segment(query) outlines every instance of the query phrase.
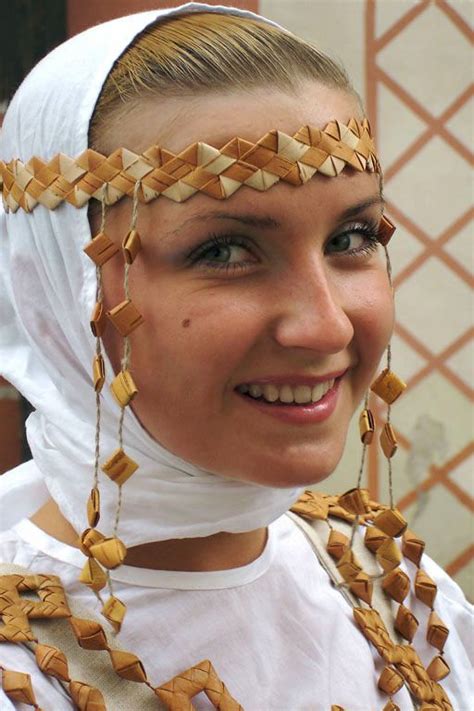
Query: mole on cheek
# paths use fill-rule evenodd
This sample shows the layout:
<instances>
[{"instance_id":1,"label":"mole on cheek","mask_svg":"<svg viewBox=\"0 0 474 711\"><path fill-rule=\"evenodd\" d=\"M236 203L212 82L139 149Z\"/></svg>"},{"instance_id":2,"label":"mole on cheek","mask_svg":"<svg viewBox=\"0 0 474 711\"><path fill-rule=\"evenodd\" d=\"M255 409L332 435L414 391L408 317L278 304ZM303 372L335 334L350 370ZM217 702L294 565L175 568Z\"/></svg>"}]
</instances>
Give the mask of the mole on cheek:
<instances>
[{"instance_id":1,"label":"mole on cheek","mask_svg":"<svg viewBox=\"0 0 474 711\"><path fill-rule=\"evenodd\" d=\"M191 322L191 320L187 318L182 321L182 327L184 328L188 328L190 326Z\"/></svg>"}]
</instances>

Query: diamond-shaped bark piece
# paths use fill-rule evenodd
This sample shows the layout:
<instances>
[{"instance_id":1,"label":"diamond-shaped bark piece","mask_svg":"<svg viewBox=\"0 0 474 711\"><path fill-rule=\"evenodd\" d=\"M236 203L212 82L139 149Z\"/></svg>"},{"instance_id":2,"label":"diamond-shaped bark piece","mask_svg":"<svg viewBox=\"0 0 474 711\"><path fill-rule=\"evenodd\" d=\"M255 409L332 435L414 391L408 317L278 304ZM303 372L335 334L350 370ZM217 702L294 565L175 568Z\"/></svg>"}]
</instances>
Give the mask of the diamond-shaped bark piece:
<instances>
[{"instance_id":1,"label":"diamond-shaped bark piece","mask_svg":"<svg viewBox=\"0 0 474 711\"><path fill-rule=\"evenodd\" d=\"M412 561L415 565L419 566L425 547L425 542L409 529L406 530L402 538L402 552L405 557Z\"/></svg>"},{"instance_id":2,"label":"diamond-shaped bark piece","mask_svg":"<svg viewBox=\"0 0 474 711\"><path fill-rule=\"evenodd\" d=\"M376 527L374 526L368 526L365 533L364 540L365 545L371 552L376 553L379 547L388 539L388 535Z\"/></svg>"},{"instance_id":3,"label":"diamond-shaped bark piece","mask_svg":"<svg viewBox=\"0 0 474 711\"><path fill-rule=\"evenodd\" d=\"M311 519L327 520L328 516L328 500L321 494L307 489L300 497L295 504L291 507L291 511Z\"/></svg>"},{"instance_id":4,"label":"diamond-shaped bark piece","mask_svg":"<svg viewBox=\"0 0 474 711\"><path fill-rule=\"evenodd\" d=\"M390 423L385 423L384 427L380 436L380 443L385 456L389 459L393 457L397 450L398 445L395 433L393 428Z\"/></svg>"},{"instance_id":5,"label":"diamond-shaped bark piece","mask_svg":"<svg viewBox=\"0 0 474 711\"><path fill-rule=\"evenodd\" d=\"M2 685L6 695L12 700L34 706L38 706L37 705L31 682L31 678L29 674L24 673L11 670L4 669L2 673Z\"/></svg>"},{"instance_id":6,"label":"diamond-shaped bark piece","mask_svg":"<svg viewBox=\"0 0 474 711\"><path fill-rule=\"evenodd\" d=\"M155 690L156 695L166 704L169 711L194 711L194 706L188 702L196 695L203 691L216 709L228 711L244 711L241 705L232 697L224 684L220 679L209 660L204 660L175 677Z\"/></svg>"},{"instance_id":7,"label":"diamond-shaped bark piece","mask_svg":"<svg viewBox=\"0 0 474 711\"><path fill-rule=\"evenodd\" d=\"M80 711L106 711L105 701L101 692L96 688L84 683L77 681L72 681L69 686L69 690L72 698Z\"/></svg>"},{"instance_id":8,"label":"diamond-shaped bark piece","mask_svg":"<svg viewBox=\"0 0 474 711\"><path fill-rule=\"evenodd\" d=\"M335 529L331 529L326 547L328 552L335 560L339 560L343 556L347 549L349 544L349 540L347 536L343 533Z\"/></svg>"},{"instance_id":9,"label":"diamond-shaped bark piece","mask_svg":"<svg viewBox=\"0 0 474 711\"><path fill-rule=\"evenodd\" d=\"M368 409L364 409L361 413L359 417L359 428L361 440L363 444L371 444L375 430L375 425L374 418L372 412Z\"/></svg>"},{"instance_id":10,"label":"diamond-shaped bark piece","mask_svg":"<svg viewBox=\"0 0 474 711\"><path fill-rule=\"evenodd\" d=\"M92 529L96 526L99 521L100 517L100 493L98 488L94 487L91 491L87 504L87 514L89 525Z\"/></svg>"},{"instance_id":11,"label":"diamond-shaped bark piece","mask_svg":"<svg viewBox=\"0 0 474 711\"><path fill-rule=\"evenodd\" d=\"M438 655L431 662L427 668L427 672L430 678L434 681L439 681L446 677L450 672L450 668L446 661L442 656Z\"/></svg>"},{"instance_id":12,"label":"diamond-shaped bark piece","mask_svg":"<svg viewBox=\"0 0 474 711\"><path fill-rule=\"evenodd\" d=\"M35 655L37 663L40 669L45 673L66 682L70 681L67 659L62 651L55 647L43 644L38 644L35 649Z\"/></svg>"},{"instance_id":13,"label":"diamond-shaped bark piece","mask_svg":"<svg viewBox=\"0 0 474 711\"><path fill-rule=\"evenodd\" d=\"M428 622L427 639L428 642L442 652L450 631L445 624L433 610L430 614Z\"/></svg>"},{"instance_id":14,"label":"diamond-shaped bark piece","mask_svg":"<svg viewBox=\"0 0 474 711\"><path fill-rule=\"evenodd\" d=\"M125 260L127 264L132 264L141 248L141 242L139 234L136 230L131 230L127 235L124 240L122 246L123 251Z\"/></svg>"},{"instance_id":15,"label":"diamond-shaped bark piece","mask_svg":"<svg viewBox=\"0 0 474 711\"><path fill-rule=\"evenodd\" d=\"M136 395L138 391L130 371L126 370L119 372L112 382L111 385L111 391L116 401L122 408L127 406Z\"/></svg>"},{"instance_id":16,"label":"diamond-shaped bark piece","mask_svg":"<svg viewBox=\"0 0 474 711\"><path fill-rule=\"evenodd\" d=\"M99 531L95 528L86 528L83 532L78 540L78 543L82 553L90 558L93 554L90 551L91 546L105 539L105 536Z\"/></svg>"},{"instance_id":17,"label":"diamond-shaped bark piece","mask_svg":"<svg viewBox=\"0 0 474 711\"><path fill-rule=\"evenodd\" d=\"M373 584L370 578L365 572L360 572L350 583L350 589L353 594L357 597L365 602L370 605L372 600Z\"/></svg>"},{"instance_id":18,"label":"diamond-shaped bark piece","mask_svg":"<svg viewBox=\"0 0 474 711\"><path fill-rule=\"evenodd\" d=\"M108 569L113 569L121 565L126 555L126 547L120 539L116 537L109 537L97 542L90 547L90 553L101 565Z\"/></svg>"},{"instance_id":19,"label":"diamond-shaped bark piece","mask_svg":"<svg viewBox=\"0 0 474 711\"><path fill-rule=\"evenodd\" d=\"M336 565L339 572L346 582L352 582L356 578L357 578L361 571L361 567L358 563L353 551L349 548L341 557Z\"/></svg>"},{"instance_id":20,"label":"diamond-shaped bark piece","mask_svg":"<svg viewBox=\"0 0 474 711\"><path fill-rule=\"evenodd\" d=\"M109 652L113 668L118 675L127 680L137 682L147 682L146 672L139 658L135 655L129 652L120 650L109 650Z\"/></svg>"},{"instance_id":21,"label":"diamond-shaped bark piece","mask_svg":"<svg viewBox=\"0 0 474 711\"><path fill-rule=\"evenodd\" d=\"M406 521L398 509L386 509L376 516L373 522L374 526L381 530L389 536L392 537L398 537L404 533L407 527L407 523Z\"/></svg>"},{"instance_id":22,"label":"diamond-shaped bark piece","mask_svg":"<svg viewBox=\"0 0 474 711\"><path fill-rule=\"evenodd\" d=\"M376 557L378 562L386 573L397 567L401 561L401 556L399 548L393 539L388 538L377 548Z\"/></svg>"},{"instance_id":23,"label":"diamond-shaped bark piece","mask_svg":"<svg viewBox=\"0 0 474 711\"><path fill-rule=\"evenodd\" d=\"M128 335L136 328L143 323L144 319L143 317L131 300L126 299L109 311L108 310L107 315L119 333L124 337Z\"/></svg>"},{"instance_id":24,"label":"diamond-shaped bark piece","mask_svg":"<svg viewBox=\"0 0 474 711\"><path fill-rule=\"evenodd\" d=\"M138 464L133 460L120 448L115 451L102 467L102 471L113 481L119 486L123 485L138 468Z\"/></svg>"},{"instance_id":25,"label":"diamond-shaped bark piece","mask_svg":"<svg viewBox=\"0 0 474 711\"><path fill-rule=\"evenodd\" d=\"M406 598L410 590L410 579L408 575L399 568L397 568L387 573L383 578L382 583L382 587L385 593L391 597L394 600L400 603Z\"/></svg>"},{"instance_id":26,"label":"diamond-shaped bark piece","mask_svg":"<svg viewBox=\"0 0 474 711\"><path fill-rule=\"evenodd\" d=\"M107 577L105 572L96 560L89 558L86 561L79 577L79 581L93 590L97 592L104 588L107 582Z\"/></svg>"},{"instance_id":27,"label":"diamond-shaped bark piece","mask_svg":"<svg viewBox=\"0 0 474 711\"><path fill-rule=\"evenodd\" d=\"M392 404L401 394L406 388L406 384L392 371L386 368L380 374L369 388L388 404Z\"/></svg>"},{"instance_id":28,"label":"diamond-shaped bark piece","mask_svg":"<svg viewBox=\"0 0 474 711\"><path fill-rule=\"evenodd\" d=\"M437 592L437 585L425 571L418 569L415 580L415 591L416 597L422 601L426 605L432 609Z\"/></svg>"},{"instance_id":29,"label":"diamond-shaped bark piece","mask_svg":"<svg viewBox=\"0 0 474 711\"><path fill-rule=\"evenodd\" d=\"M394 625L396 630L407 640L411 642L419 625L419 622L410 610L402 604L400 604Z\"/></svg>"},{"instance_id":30,"label":"diamond-shaped bark piece","mask_svg":"<svg viewBox=\"0 0 474 711\"><path fill-rule=\"evenodd\" d=\"M119 250L119 248L105 233L101 232L96 236L84 247L84 251L97 266L101 266L116 254Z\"/></svg>"},{"instance_id":31,"label":"diamond-shaped bark piece","mask_svg":"<svg viewBox=\"0 0 474 711\"><path fill-rule=\"evenodd\" d=\"M351 513L361 515L365 514L369 509L369 494L366 489L354 488L339 496L338 503L344 508Z\"/></svg>"},{"instance_id":32,"label":"diamond-shaped bark piece","mask_svg":"<svg viewBox=\"0 0 474 711\"><path fill-rule=\"evenodd\" d=\"M90 650L108 650L108 645L104 630L99 623L93 620L83 619L84 618L71 617L70 622L71 628L78 643L83 649Z\"/></svg>"},{"instance_id":33,"label":"diamond-shaped bark piece","mask_svg":"<svg viewBox=\"0 0 474 711\"><path fill-rule=\"evenodd\" d=\"M105 382L105 367L104 360L102 355L99 354L94 356L92 369L93 373L93 377L94 389L97 392L101 392L102 389Z\"/></svg>"},{"instance_id":34,"label":"diamond-shaped bark piece","mask_svg":"<svg viewBox=\"0 0 474 711\"><path fill-rule=\"evenodd\" d=\"M116 632L120 631L122 623L126 613L126 605L120 600L114 596L110 596L104 604L101 611L104 616L114 628Z\"/></svg>"},{"instance_id":35,"label":"diamond-shaped bark piece","mask_svg":"<svg viewBox=\"0 0 474 711\"><path fill-rule=\"evenodd\" d=\"M394 669L390 667L385 667L378 681L378 686L381 690L390 695L395 694L403 685L404 681L402 676Z\"/></svg>"}]
</instances>

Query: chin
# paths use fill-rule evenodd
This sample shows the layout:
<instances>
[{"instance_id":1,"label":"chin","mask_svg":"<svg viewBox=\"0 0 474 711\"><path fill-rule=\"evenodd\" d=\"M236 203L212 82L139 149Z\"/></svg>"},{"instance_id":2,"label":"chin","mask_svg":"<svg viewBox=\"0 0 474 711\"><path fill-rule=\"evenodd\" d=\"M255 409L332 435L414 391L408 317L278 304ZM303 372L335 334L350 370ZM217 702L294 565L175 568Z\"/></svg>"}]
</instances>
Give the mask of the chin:
<instances>
[{"instance_id":1,"label":"chin","mask_svg":"<svg viewBox=\"0 0 474 711\"><path fill-rule=\"evenodd\" d=\"M273 460L255 462L247 467L247 471L233 472L230 476L241 481L245 481L268 487L283 488L308 487L318 484L328 478L334 471L342 456L342 449L336 453L332 451L326 456L309 455L302 460L295 457L290 460L281 459L277 461Z\"/></svg>"}]
</instances>

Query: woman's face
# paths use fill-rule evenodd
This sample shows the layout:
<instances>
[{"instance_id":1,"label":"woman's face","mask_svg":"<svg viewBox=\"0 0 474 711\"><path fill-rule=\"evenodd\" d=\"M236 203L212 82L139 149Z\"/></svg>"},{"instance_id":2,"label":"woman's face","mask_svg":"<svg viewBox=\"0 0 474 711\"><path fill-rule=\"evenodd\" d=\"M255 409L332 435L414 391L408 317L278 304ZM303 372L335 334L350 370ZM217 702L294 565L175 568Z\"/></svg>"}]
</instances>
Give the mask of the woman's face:
<instances>
[{"instance_id":1,"label":"woman's face","mask_svg":"<svg viewBox=\"0 0 474 711\"><path fill-rule=\"evenodd\" d=\"M336 179L317 175L300 187L281 183L262 193L244 186L224 202L199 194L180 204L163 197L139 208L138 226L143 247L130 270L131 296L146 321L131 334L132 374L140 392L131 405L141 423L160 444L183 459L222 476L280 487L317 483L332 473L342 454L349 422L366 390L389 339L393 322L392 300L382 248L373 241L382 212L378 175L346 169ZM306 124L323 127L333 118L344 122L360 113L356 100L348 94L310 82L294 97L277 90L260 89L244 94L149 101L111 127L100 149L110 151L122 145L138 153L157 143L177 153L197 140L219 146L236 136L255 141L275 127L290 135ZM107 309L123 300L123 262L118 255L104 266L104 289ZM131 202L126 199L108 211L106 231L119 244L129 229ZM109 326L103 340L116 372L120 368L123 339ZM294 397L316 403L282 404Z\"/></svg>"}]
</instances>

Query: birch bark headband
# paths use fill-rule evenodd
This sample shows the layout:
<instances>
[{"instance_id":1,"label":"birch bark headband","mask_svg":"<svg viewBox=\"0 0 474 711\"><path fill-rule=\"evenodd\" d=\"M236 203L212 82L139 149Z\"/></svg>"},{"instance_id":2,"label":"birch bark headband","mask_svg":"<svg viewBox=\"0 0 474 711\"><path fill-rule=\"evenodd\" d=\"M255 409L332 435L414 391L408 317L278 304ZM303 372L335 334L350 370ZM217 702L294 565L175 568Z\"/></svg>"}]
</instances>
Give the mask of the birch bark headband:
<instances>
[{"instance_id":1,"label":"birch bark headband","mask_svg":"<svg viewBox=\"0 0 474 711\"><path fill-rule=\"evenodd\" d=\"M358 171L381 172L368 120L351 118L346 125L338 121L332 121L323 129L303 125L292 137L278 130L270 131L254 144L237 136L220 148L201 142L194 143L176 155L161 146L153 146L140 155L121 147L107 157L91 149L86 150L75 159L60 153L48 162L34 156L25 163L18 159L0 163L0 183L5 209L14 212L20 208L30 213L39 203L52 210L65 201L80 209L93 197L111 206L125 195L133 197L136 183L140 181L138 201L147 203L162 195L180 203L199 192L217 199L226 199L244 185L260 191L266 191L281 180L292 185L303 185L316 173L336 178L347 165Z\"/></svg>"}]
</instances>

